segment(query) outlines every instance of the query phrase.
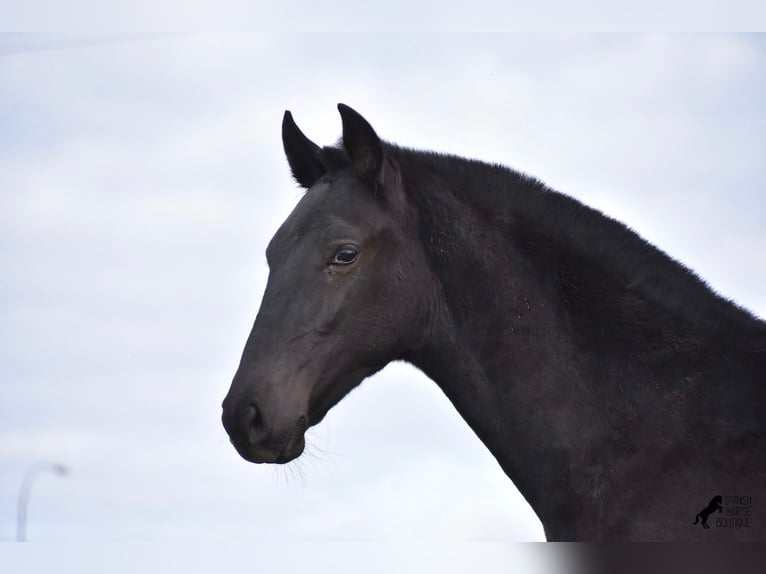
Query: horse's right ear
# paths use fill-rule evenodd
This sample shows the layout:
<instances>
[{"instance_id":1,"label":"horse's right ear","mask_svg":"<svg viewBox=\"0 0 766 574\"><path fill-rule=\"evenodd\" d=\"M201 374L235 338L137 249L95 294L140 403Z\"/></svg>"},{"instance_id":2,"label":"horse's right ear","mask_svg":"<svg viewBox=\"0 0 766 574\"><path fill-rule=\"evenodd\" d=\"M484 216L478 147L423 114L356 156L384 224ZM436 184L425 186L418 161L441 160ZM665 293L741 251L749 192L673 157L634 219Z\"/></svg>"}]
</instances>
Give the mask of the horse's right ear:
<instances>
[{"instance_id":1,"label":"horse's right ear","mask_svg":"<svg viewBox=\"0 0 766 574\"><path fill-rule=\"evenodd\" d=\"M326 171L319 158L320 148L303 134L294 121L290 111L285 111L282 124L282 137L284 150L294 178L303 188L310 188Z\"/></svg>"}]
</instances>

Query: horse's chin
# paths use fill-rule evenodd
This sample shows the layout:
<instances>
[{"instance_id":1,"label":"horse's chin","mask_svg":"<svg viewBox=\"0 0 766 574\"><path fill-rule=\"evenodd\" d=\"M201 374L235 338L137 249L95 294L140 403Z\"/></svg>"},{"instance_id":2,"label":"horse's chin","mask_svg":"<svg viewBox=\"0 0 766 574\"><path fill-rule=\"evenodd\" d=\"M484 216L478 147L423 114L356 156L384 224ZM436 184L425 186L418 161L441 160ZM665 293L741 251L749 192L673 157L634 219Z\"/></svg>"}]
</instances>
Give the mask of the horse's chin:
<instances>
[{"instance_id":1,"label":"horse's chin","mask_svg":"<svg viewBox=\"0 0 766 574\"><path fill-rule=\"evenodd\" d=\"M364 366L349 370L342 375L324 381L323 385L314 384L324 389L311 398L311 406L308 414L307 427L313 427L320 423L331 409L347 394L364 379L383 368L388 362L382 362L374 366Z\"/></svg>"},{"instance_id":2,"label":"horse's chin","mask_svg":"<svg viewBox=\"0 0 766 574\"><path fill-rule=\"evenodd\" d=\"M311 427L315 426L320 423L321 423L329 411L332 405L329 407L310 411L308 418L308 426Z\"/></svg>"}]
</instances>

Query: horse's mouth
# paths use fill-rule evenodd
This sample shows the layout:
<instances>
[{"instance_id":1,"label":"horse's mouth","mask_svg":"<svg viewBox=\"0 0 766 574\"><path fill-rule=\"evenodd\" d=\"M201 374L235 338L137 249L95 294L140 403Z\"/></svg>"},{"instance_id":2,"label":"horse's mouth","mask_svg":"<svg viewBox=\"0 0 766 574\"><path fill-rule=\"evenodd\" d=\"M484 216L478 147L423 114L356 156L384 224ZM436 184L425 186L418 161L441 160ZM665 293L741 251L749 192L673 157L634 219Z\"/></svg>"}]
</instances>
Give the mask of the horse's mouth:
<instances>
[{"instance_id":1,"label":"horse's mouth","mask_svg":"<svg viewBox=\"0 0 766 574\"><path fill-rule=\"evenodd\" d=\"M288 441L272 462L276 464L285 464L297 458L303 453L305 446L305 437L304 430L295 429L291 435Z\"/></svg>"},{"instance_id":2,"label":"horse's mouth","mask_svg":"<svg viewBox=\"0 0 766 574\"><path fill-rule=\"evenodd\" d=\"M255 444L249 443L245 445L238 444L233 440L230 441L242 458L250 462L258 464L266 463L269 464L283 464L291 462L302 454L305 447L305 423L299 421L281 440L267 444ZM301 419L306 420L302 416Z\"/></svg>"}]
</instances>

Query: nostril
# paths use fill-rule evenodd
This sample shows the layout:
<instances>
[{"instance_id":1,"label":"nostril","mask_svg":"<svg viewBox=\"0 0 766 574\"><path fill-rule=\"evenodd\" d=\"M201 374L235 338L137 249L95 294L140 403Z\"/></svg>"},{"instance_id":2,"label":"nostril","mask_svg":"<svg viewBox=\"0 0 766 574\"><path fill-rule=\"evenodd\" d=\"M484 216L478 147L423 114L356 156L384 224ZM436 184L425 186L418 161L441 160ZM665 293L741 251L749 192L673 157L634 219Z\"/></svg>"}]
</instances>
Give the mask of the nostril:
<instances>
[{"instance_id":1,"label":"nostril","mask_svg":"<svg viewBox=\"0 0 766 574\"><path fill-rule=\"evenodd\" d=\"M253 401L238 404L232 401L228 401L223 405L222 422L233 444L239 448L249 448L248 445L256 445L262 443L268 434L262 413Z\"/></svg>"},{"instance_id":2,"label":"nostril","mask_svg":"<svg viewBox=\"0 0 766 574\"><path fill-rule=\"evenodd\" d=\"M248 407L246 417L247 433L249 441L252 443L257 443L264 433L264 429L263 420L260 412L254 403L251 403Z\"/></svg>"}]
</instances>

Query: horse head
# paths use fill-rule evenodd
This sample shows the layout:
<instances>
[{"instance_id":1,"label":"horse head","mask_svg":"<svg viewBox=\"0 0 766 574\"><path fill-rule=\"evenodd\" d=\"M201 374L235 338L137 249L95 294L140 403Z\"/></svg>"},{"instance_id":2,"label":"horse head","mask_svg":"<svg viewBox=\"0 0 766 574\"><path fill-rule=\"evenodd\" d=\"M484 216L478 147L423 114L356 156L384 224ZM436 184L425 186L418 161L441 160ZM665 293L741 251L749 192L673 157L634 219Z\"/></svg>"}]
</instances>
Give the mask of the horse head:
<instances>
[{"instance_id":1,"label":"horse head","mask_svg":"<svg viewBox=\"0 0 766 574\"><path fill-rule=\"evenodd\" d=\"M428 294L428 266L417 238L416 214L407 199L396 162L386 154L385 147L366 119L342 103L339 107L343 125L343 147L321 148L309 140L295 124L289 111L285 113L282 128L283 146L294 178L307 191L272 239L266 251L270 272L260 308L229 391L223 403L223 424L240 456L252 462L285 463L299 456L305 447L305 429L321 421L330 408L359 383L392 360L405 357L426 314Z\"/></svg>"}]
</instances>

